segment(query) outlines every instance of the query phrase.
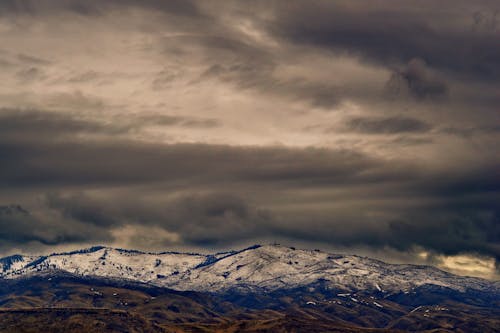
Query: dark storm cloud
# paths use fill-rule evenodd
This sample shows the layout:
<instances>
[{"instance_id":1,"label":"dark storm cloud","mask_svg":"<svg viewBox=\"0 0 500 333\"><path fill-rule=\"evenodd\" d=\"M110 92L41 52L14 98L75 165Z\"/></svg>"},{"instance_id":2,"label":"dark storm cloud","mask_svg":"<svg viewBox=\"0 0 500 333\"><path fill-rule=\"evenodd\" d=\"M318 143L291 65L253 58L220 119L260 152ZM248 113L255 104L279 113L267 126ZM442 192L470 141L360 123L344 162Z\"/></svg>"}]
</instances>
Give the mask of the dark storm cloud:
<instances>
[{"instance_id":1,"label":"dark storm cloud","mask_svg":"<svg viewBox=\"0 0 500 333\"><path fill-rule=\"evenodd\" d=\"M388 247L402 251L410 251L416 246L447 255L454 255L462 253L479 253L494 257L500 262L500 222L498 212L494 207L494 202L489 201L489 209L480 210L476 208L465 209L455 212L445 207L431 210L425 205L421 205L420 210L410 207L404 207L390 206L391 214L401 216L396 220L387 220L379 221L365 217L359 214L349 214L334 217L325 215L318 215L313 212L307 215L292 216L289 221L290 227L279 229L279 234L298 240L308 240L314 242L332 243L351 247L356 246L370 246L374 248L381 248ZM307 221L307 227L303 225L303 221Z\"/></svg>"},{"instance_id":2,"label":"dark storm cloud","mask_svg":"<svg viewBox=\"0 0 500 333\"><path fill-rule=\"evenodd\" d=\"M102 227L105 227L118 224L117 216L114 216L108 212L113 207L108 207L104 208L99 206L99 202L80 193L78 193L68 197L61 196L56 193L49 193L46 197L46 201L49 208L60 210L64 217L77 220L85 223Z\"/></svg>"},{"instance_id":3,"label":"dark storm cloud","mask_svg":"<svg viewBox=\"0 0 500 333\"><path fill-rule=\"evenodd\" d=\"M434 143L433 139L429 137L413 137L409 136L401 135L389 141L389 144L391 144L395 147L409 147L422 145L426 145Z\"/></svg>"},{"instance_id":4,"label":"dark storm cloud","mask_svg":"<svg viewBox=\"0 0 500 333\"><path fill-rule=\"evenodd\" d=\"M0 14L17 14L22 15L29 14L31 15L44 14L57 11L69 11L80 15L91 16L99 15L108 10L115 8L125 8L129 7L136 8L144 8L182 16L202 16L196 5L196 3L188 0L159 1L153 0L119 0L105 1L91 0L89 1L75 0L6 0L0 2Z\"/></svg>"},{"instance_id":5,"label":"dark storm cloud","mask_svg":"<svg viewBox=\"0 0 500 333\"><path fill-rule=\"evenodd\" d=\"M160 11L176 15L182 16L195 17L199 17L204 16L198 7L196 1L186 0L160 1L154 0L117 0L109 2L116 6L128 6L143 7L149 9ZM95 1L99 6L103 3L99 1Z\"/></svg>"},{"instance_id":6,"label":"dark storm cloud","mask_svg":"<svg viewBox=\"0 0 500 333\"><path fill-rule=\"evenodd\" d=\"M46 196L46 201L49 207L59 211L67 218L105 229L127 225L158 226L172 232L179 233L185 242L198 245L212 245L232 241L238 241L261 235L266 232L267 225L271 222L271 215L267 210L256 207L234 193L217 192L201 194L190 193L168 199L146 201L134 198L127 194L107 199L103 201L80 192L75 194L64 195L59 193L52 193Z\"/></svg>"},{"instance_id":7,"label":"dark storm cloud","mask_svg":"<svg viewBox=\"0 0 500 333\"><path fill-rule=\"evenodd\" d=\"M59 11L66 10L82 15L96 15L99 13L94 6L86 4L85 2L68 0L55 0L57 1L43 0L39 1L35 0L6 0L0 2L0 16L17 15L33 15L46 14Z\"/></svg>"},{"instance_id":8,"label":"dark storm cloud","mask_svg":"<svg viewBox=\"0 0 500 333\"><path fill-rule=\"evenodd\" d=\"M317 46L320 50L310 49L313 54L329 50L355 55L392 71L388 86L390 91L397 94L405 92L419 100L446 96L449 90L446 75L440 72L449 72L461 76L470 74L482 78L494 78L499 71L498 61L500 50L495 45L496 33L486 33L462 27L434 27L440 22L433 11L436 7L428 6L429 14L415 9L416 3L412 2L398 9L385 3L364 6L348 5L344 2L332 2L312 1L305 6L298 2L275 2L271 5L264 6L259 2L255 13L239 3L212 2L213 12L195 2L183 1L111 1L107 2L91 1L38 1L7 1L3 4L5 12L29 13L34 12L51 12L55 10L75 11L75 8L88 8L76 12L89 13L111 13L113 9L144 8L169 15L164 21L165 26L157 29L178 32L177 36L166 37L164 45L153 46L164 48L165 56L169 57L182 55L183 62L199 56L206 69L199 80L210 78L234 84L237 88L256 90L260 93L276 95L294 100L308 101L315 107L328 109L346 100L370 100L376 97L373 88L364 87L361 81L353 86L327 80L319 82L301 77L291 78L276 77L274 71L283 60L298 55L298 45ZM215 16L215 12L222 16L243 16L265 30L269 36L279 42L279 48L272 48L258 44L239 33L234 26ZM154 90L167 89L176 76L167 72L158 76L152 83ZM273 20L260 18L260 11L272 16ZM473 12L471 8L470 19L471 25Z\"/></svg>"},{"instance_id":9,"label":"dark storm cloud","mask_svg":"<svg viewBox=\"0 0 500 333\"><path fill-rule=\"evenodd\" d=\"M463 3L461 9L443 14L450 23L446 25L439 14L443 7L426 2L426 7L415 1L397 7L383 1L372 4L358 5L343 1L334 2L314 1L308 3L277 1L262 10L271 17L265 19L241 6L235 6L241 10L235 12L254 22L279 45L275 49L250 41L233 28L220 23L215 30L208 25L204 34L181 36L166 39L165 53L169 56L176 53L191 55L194 48L208 68L200 77L201 81L211 78L234 84L237 88L255 90L263 94L273 94L293 100L306 101L316 107L329 109L344 101L372 101L383 96L374 88L364 84L362 79L354 84L336 81L337 72L331 71L332 80L316 80L299 76L282 78L276 75L276 69L288 59L299 56L302 52L300 46L306 46L308 54L316 54L347 55L392 72L385 87L390 96L407 95L419 101L447 100L454 85L470 80L495 84L496 78L500 76L500 48L497 43L499 30L472 29L473 15L477 10L474 6ZM476 87L469 87L471 108L475 104L482 103ZM221 13L233 13L219 2L217 6ZM480 6L495 9L492 2L483 2Z\"/></svg>"},{"instance_id":10,"label":"dark storm cloud","mask_svg":"<svg viewBox=\"0 0 500 333\"><path fill-rule=\"evenodd\" d=\"M94 184L132 184L157 181L182 182L186 179L192 182L213 183L223 180L288 183L320 184L375 182L389 178L402 177L399 165L389 166L384 162L354 151L322 149L318 148L296 149L281 147L235 147L223 145L193 144L156 144L121 138L116 135L129 130L129 125L113 124L79 119L66 114L28 110L3 109L0 113L0 160L3 166L0 172L0 183L8 187L53 185L64 186ZM197 119L156 116L139 116L138 122L170 125L179 123L183 126L200 126ZM80 140L78 134L103 134L109 137L98 140Z\"/></svg>"},{"instance_id":11,"label":"dark storm cloud","mask_svg":"<svg viewBox=\"0 0 500 333\"><path fill-rule=\"evenodd\" d=\"M432 189L433 176L407 181L393 182L387 181L371 186L346 183L332 185L343 194L327 199L321 198L319 202L303 203L299 198L302 191L312 191L310 185L288 184L286 191L295 192L298 197L291 196L290 200L296 200L299 208L292 205L288 208L273 207L273 198L285 195L272 186L260 185L242 180L233 183L224 191L212 190L205 194L194 194L200 191L200 184L192 183L182 188L194 192L171 197L162 194L145 200L129 193L93 198L91 194L48 195L47 201L52 209L60 210L65 217L105 229L130 224L156 226L178 233L185 242L198 246L230 243L241 240L280 237L301 241L349 246L371 246L375 248L389 247L403 251L409 251L418 246L440 253L451 255L464 252L480 253L500 258L500 222L497 204L500 195L492 189L500 184L500 179L492 179L493 185L487 184L473 188L453 189L453 182L461 182L465 175L456 175ZM259 195L243 199L239 194L248 192L250 188L257 189ZM464 183L474 183L478 179L463 179ZM247 200L259 202L267 208L262 207ZM318 210L318 205L326 205Z\"/></svg>"},{"instance_id":12,"label":"dark storm cloud","mask_svg":"<svg viewBox=\"0 0 500 333\"><path fill-rule=\"evenodd\" d=\"M2 118L4 129L25 129L23 140L5 135L0 146L1 165L0 182L4 189L30 188L42 193L58 189L64 192L46 195L46 209L58 212L65 228L48 225L26 217L18 225L25 227L18 229L12 221L4 218L5 226L12 225L4 235L11 234L18 241L37 241L45 244L81 240L96 241L95 237L83 231L75 234L69 231L89 226L109 239L110 228L133 224L156 226L178 233L185 242L192 245L223 244L228 241L278 236L293 239L355 246L363 245L409 249L413 246L421 246L438 252L451 254L470 251L499 257L498 208L500 182L494 160L437 169L414 165L410 161L376 158L354 151L309 148L305 149L276 147L239 147L198 144L152 144L117 138L97 141L81 140L67 135L67 128L82 129L90 126L70 118L57 119L58 126L53 125L56 120L39 116L35 126L28 115L6 124L7 117ZM37 128L51 128L52 136L41 136ZM27 225L42 226L46 233L42 238L37 228L30 230ZM99 188L104 194L96 195L85 189ZM128 190L113 194L112 189L115 185ZM55 140L59 135L65 136L66 142ZM94 124L89 129L101 130ZM444 242L438 233L447 237Z\"/></svg>"},{"instance_id":13,"label":"dark storm cloud","mask_svg":"<svg viewBox=\"0 0 500 333\"><path fill-rule=\"evenodd\" d=\"M40 240L32 230L33 228L34 221L27 211L18 205L9 205L7 206L0 206L0 221L1 229L0 238L4 240L7 238L15 242L21 242L21 243L34 240Z\"/></svg>"},{"instance_id":14,"label":"dark storm cloud","mask_svg":"<svg viewBox=\"0 0 500 333\"><path fill-rule=\"evenodd\" d=\"M0 148L3 167L0 173L0 183L7 186L59 185L112 184L129 184L153 181L163 181L180 182L185 178L193 181L213 183L225 179L244 179L258 182L271 181L279 182L328 184L348 182L359 182L374 181L392 176L383 169L383 163L369 158L361 154L344 151L330 151L321 149L245 148L199 144L187 144L167 145L142 143L126 140L120 141L87 142L42 142L25 144L26 142L1 143ZM396 173L397 178L403 176Z\"/></svg>"},{"instance_id":15,"label":"dark storm cloud","mask_svg":"<svg viewBox=\"0 0 500 333\"><path fill-rule=\"evenodd\" d=\"M51 33L73 14L68 34L61 32L60 59L56 50L49 56L12 49L0 52L0 64L22 93L28 84L46 107L59 111L0 109L0 196L28 208L0 208L0 246L113 242L113 230L137 225L178 234L187 245L202 246L278 238L352 247L363 246L409 251L415 247L444 254L477 253L500 258L498 154L493 143L499 132L496 113L499 99L500 56L499 31L494 10L499 5L494 1L417 1L395 2L375 0L363 4L350 1L275 1L235 2L147 1L0 0L0 19L20 20L11 26L45 26L39 34L57 48ZM130 66L136 54L152 64L120 74L94 60L101 46L115 38L123 42L115 52L102 48L103 59L117 59L117 65ZM330 119L344 121L341 131L315 134L334 137L331 141L291 131L299 127L324 121L318 128L327 128ZM65 42L83 21L98 39L88 52L86 44L67 46ZM183 132L171 141L185 139L195 143L167 144L143 133L159 130L165 140L171 128ZM317 142L323 146L348 148L296 148L276 145L254 146L247 144L279 141L289 145ZM250 96L256 113L239 113L238 103ZM213 139L208 131L227 131L235 138ZM166 113L152 105L175 106L180 114ZM274 112L280 107L296 110L298 103L304 114ZM204 101L188 101L221 92L223 98ZM337 114L316 113L311 107L340 110ZM455 137L477 139L473 146ZM236 121L253 128L230 127ZM132 56L121 58L115 54L124 50ZM127 92L112 99L115 89ZM171 100L159 102L162 91ZM205 109L213 106L222 108L211 113ZM83 89L70 92L65 85ZM69 59L78 52L76 64ZM208 142L232 142L218 145Z\"/></svg>"},{"instance_id":16,"label":"dark storm cloud","mask_svg":"<svg viewBox=\"0 0 500 333\"><path fill-rule=\"evenodd\" d=\"M107 130L114 131L101 124L91 121L83 120L70 117L66 114L50 112L41 112L37 110L21 110L9 108L0 108L0 138L2 138L2 144L7 144L12 141L23 140L30 142L39 140L43 143L43 140L58 139L67 135L73 135L80 132L98 132Z\"/></svg>"},{"instance_id":17,"label":"dark storm cloud","mask_svg":"<svg viewBox=\"0 0 500 333\"><path fill-rule=\"evenodd\" d=\"M406 63L414 58L423 59L432 67L451 72L462 77L473 77L482 79L495 80L500 76L500 44L497 43L499 31L495 29L487 31L475 31L471 28L474 13L477 7L486 7L492 11L499 8L497 3L489 1L477 2L476 7L463 2L457 2L461 5L462 13L452 10L443 12L443 8L452 8L458 4L455 0L436 3L431 1L409 1L396 6L390 1L376 1L369 4L355 4L345 1L330 2L326 1L310 1L306 7L299 1L277 3L276 20L269 23L270 29L280 36L289 41L352 54L361 57L366 60L388 66ZM448 19L450 23L445 25L443 21Z\"/></svg>"},{"instance_id":18,"label":"dark storm cloud","mask_svg":"<svg viewBox=\"0 0 500 333\"><path fill-rule=\"evenodd\" d=\"M419 100L423 100L429 98L437 98L446 95L448 91L447 85L440 79L431 73L422 59L412 59L404 69L393 73L387 84L388 92L394 95L398 95L402 93L407 93Z\"/></svg>"},{"instance_id":19,"label":"dark storm cloud","mask_svg":"<svg viewBox=\"0 0 500 333\"><path fill-rule=\"evenodd\" d=\"M350 119L347 123L348 128L351 130L363 133L372 134L386 134L409 133L423 133L432 129L432 126L423 121L413 118L397 116L392 117L380 117L376 118L372 117L359 117Z\"/></svg>"},{"instance_id":20,"label":"dark storm cloud","mask_svg":"<svg viewBox=\"0 0 500 333\"><path fill-rule=\"evenodd\" d=\"M33 109L24 109L0 108L0 139L2 139L1 146L6 147L15 142L23 141L27 143L33 142L33 146L36 152L36 141L43 145L52 141L60 141L69 137L73 137L77 134L91 134L114 135L123 134L149 126L178 126L186 128L209 128L221 126L219 120L208 118L203 118L187 117L159 114L150 114L130 116L126 118L116 117L113 122L82 119L65 113L41 111ZM25 148L29 149L29 143Z\"/></svg>"},{"instance_id":21,"label":"dark storm cloud","mask_svg":"<svg viewBox=\"0 0 500 333\"><path fill-rule=\"evenodd\" d=\"M43 218L33 215L29 211L18 205L6 205L0 207L0 248L3 249L7 246L16 246L34 243L48 245L65 244L92 240L97 241L109 240L109 237L102 237L108 232L95 233L96 229L77 223L71 223L71 221L59 221L51 219Z\"/></svg>"},{"instance_id":22,"label":"dark storm cloud","mask_svg":"<svg viewBox=\"0 0 500 333\"><path fill-rule=\"evenodd\" d=\"M407 250L409 244L417 244L423 247L449 255L453 255L461 252L476 252L491 255L495 257L498 262L500 259L500 217L498 209L495 209L493 201L488 209L479 210L477 209L457 209L457 212L438 210L432 210L435 215L432 220L428 220L428 215L415 212L411 216L407 216L405 220L392 221L389 226L389 234L391 237L388 244L397 249Z\"/></svg>"},{"instance_id":23,"label":"dark storm cloud","mask_svg":"<svg viewBox=\"0 0 500 333\"><path fill-rule=\"evenodd\" d=\"M489 125L491 126L459 127L446 127L441 129L441 132L444 133L461 137L466 138L470 138L477 135L500 135L500 125Z\"/></svg>"},{"instance_id":24,"label":"dark storm cloud","mask_svg":"<svg viewBox=\"0 0 500 333\"><path fill-rule=\"evenodd\" d=\"M7 0L1 4L4 13L24 13L51 12L57 10L74 11L82 13L109 13L118 8L144 8L170 15L165 21L166 25L158 30L175 28L179 36L165 38L165 55L183 54L187 60L195 54L202 57L207 69L201 79L210 76L226 82L234 83L238 88L251 89L310 102L317 107L329 108L347 99L363 100L373 98L373 92L362 87L361 81L354 87L344 87L329 81L311 82L303 78L289 79L278 78L273 75L274 70L284 57L294 56L299 52L295 46L316 46L308 51L319 54L325 50L340 54L352 55L390 70L393 74L388 85L390 91L399 93L404 90L419 100L446 96L449 91L449 80L466 79L482 80L493 82L500 76L500 47L497 42L499 31L496 27L495 18L489 14L495 11L494 1L481 1L475 6L462 2L448 1L444 4L437 5L432 2L409 1L397 6L385 1L361 5L343 1L330 2L322 1L311 1L306 5L296 1L279 1L265 5L261 2L255 2L255 12L238 2L232 3L213 1L213 13L199 3L187 1L66 1L51 1ZM217 13L222 16L240 15L261 28L279 44L280 54L273 49L245 39L233 26L216 17ZM156 79L152 86L161 90L171 78L167 75ZM441 9L449 6L461 9L445 12Z\"/></svg>"},{"instance_id":25,"label":"dark storm cloud","mask_svg":"<svg viewBox=\"0 0 500 333\"><path fill-rule=\"evenodd\" d=\"M376 248L388 247L404 251L409 251L416 246L447 255L453 255L466 252L486 254L500 260L500 214L498 207L500 196L500 180L496 164L469 167L462 171L452 170L431 171L420 168L417 172L408 172L406 180L356 188L351 186L344 186L342 194L331 199L313 203L314 208L323 201L325 206L321 209L312 209L302 205L300 209L294 209L286 215L286 224L281 225L279 233L293 239L357 246L367 245ZM330 204L336 208L329 209Z\"/></svg>"}]
</instances>

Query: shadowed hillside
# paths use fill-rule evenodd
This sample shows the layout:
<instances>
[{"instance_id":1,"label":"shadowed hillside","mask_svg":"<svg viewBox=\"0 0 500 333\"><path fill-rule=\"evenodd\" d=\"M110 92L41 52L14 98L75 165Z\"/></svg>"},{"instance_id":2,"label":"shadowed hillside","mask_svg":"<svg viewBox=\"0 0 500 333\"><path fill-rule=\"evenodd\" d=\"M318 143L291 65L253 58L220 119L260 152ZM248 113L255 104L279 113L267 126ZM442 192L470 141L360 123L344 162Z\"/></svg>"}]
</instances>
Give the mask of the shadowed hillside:
<instances>
[{"instance_id":1,"label":"shadowed hillside","mask_svg":"<svg viewBox=\"0 0 500 333\"><path fill-rule=\"evenodd\" d=\"M421 290L417 298L423 300L421 305L412 304L411 300L415 295L406 299L401 295L383 298L373 294L356 293L351 295L339 294L319 288L299 289L263 294L239 294L234 291L223 294L212 294L197 292L184 292L124 281L77 277L67 274L55 274L15 280L5 280L0 290L0 332L230 332L401 332L410 330L420 332L497 332L500 325L500 311L497 303L489 306L471 304L473 300L468 299L461 302L441 296L438 300L424 297L427 290Z\"/></svg>"}]
</instances>

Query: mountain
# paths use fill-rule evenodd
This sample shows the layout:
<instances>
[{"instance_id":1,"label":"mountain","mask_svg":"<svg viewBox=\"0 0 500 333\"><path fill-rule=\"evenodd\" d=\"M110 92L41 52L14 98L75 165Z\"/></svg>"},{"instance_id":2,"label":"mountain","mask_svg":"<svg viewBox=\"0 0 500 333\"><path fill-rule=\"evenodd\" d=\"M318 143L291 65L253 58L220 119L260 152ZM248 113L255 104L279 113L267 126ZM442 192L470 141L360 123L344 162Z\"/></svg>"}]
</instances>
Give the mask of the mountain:
<instances>
[{"instance_id":1,"label":"mountain","mask_svg":"<svg viewBox=\"0 0 500 333\"><path fill-rule=\"evenodd\" d=\"M45 326L45 331L76 332L108 331L113 332L293 332L397 332L411 330L421 332L497 332L500 325L500 287L498 283L476 278L457 276L429 266L395 265L368 258L351 255L338 255L315 250L303 250L277 245L256 245L242 250L210 254L168 252L152 253L99 246L77 251L40 256L15 255L0 259L0 331L35 331ZM96 324L94 328L88 326L90 321Z\"/></svg>"},{"instance_id":2,"label":"mountain","mask_svg":"<svg viewBox=\"0 0 500 333\"><path fill-rule=\"evenodd\" d=\"M413 289L425 285L434 285L448 288L458 291L474 290L500 292L498 285L483 279L457 276L429 266L387 264L381 261L352 255L337 255L315 250L303 250L277 245L256 245L242 250L205 255L201 254L172 252L150 253L132 250L117 249L99 246L72 252L51 254L47 256L28 256L16 255L0 259L0 277L6 279L16 278L52 270L64 271L78 275L124 279L148 283L177 290L185 290L219 292L236 288L249 291L256 290L270 291L300 287L320 281L328 288L347 292L357 290L368 290L386 293L409 292Z\"/></svg>"}]
</instances>

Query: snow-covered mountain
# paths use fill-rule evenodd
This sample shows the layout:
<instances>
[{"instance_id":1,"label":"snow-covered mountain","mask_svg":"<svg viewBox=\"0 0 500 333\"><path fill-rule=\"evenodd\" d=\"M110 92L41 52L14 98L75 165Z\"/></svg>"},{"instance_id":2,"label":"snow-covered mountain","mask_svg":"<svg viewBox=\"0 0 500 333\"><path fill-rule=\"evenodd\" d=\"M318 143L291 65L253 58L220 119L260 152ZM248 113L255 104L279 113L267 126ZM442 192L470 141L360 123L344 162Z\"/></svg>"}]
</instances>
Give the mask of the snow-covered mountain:
<instances>
[{"instance_id":1,"label":"snow-covered mountain","mask_svg":"<svg viewBox=\"0 0 500 333\"><path fill-rule=\"evenodd\" d=\"M124 279L148 283L158 286L181 290L221 292L233 289L270 291L308 286L320 282L329 289L348 292L362 290L386 293L409 292L413 289L425 285L432 285L449 288L457 291L474 290L500 293L499 285L484 279L457 276L429 266L403 265L388 264L377 260L351 255L338 255L315 250L303 250L277 245L257 245L238 251L225 252L210 255L172 252L150 253L99 246L73 252L53 254L46 256L28 256L16 255L0 259L0 278L11 279L55 271L65 271L76 275Z\"/></svg>"}]
</instances>

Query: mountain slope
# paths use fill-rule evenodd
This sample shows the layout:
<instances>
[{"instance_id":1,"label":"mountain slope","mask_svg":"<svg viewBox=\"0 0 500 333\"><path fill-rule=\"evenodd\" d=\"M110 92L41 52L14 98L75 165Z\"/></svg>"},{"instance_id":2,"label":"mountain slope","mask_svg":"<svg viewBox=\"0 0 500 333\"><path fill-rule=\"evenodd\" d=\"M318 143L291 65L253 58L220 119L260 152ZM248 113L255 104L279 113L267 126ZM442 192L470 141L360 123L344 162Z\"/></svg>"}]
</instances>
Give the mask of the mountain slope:
<instances>
[{"instance_id":1,"label":"mountain slope","mask_svg":"<svg viewBox=\"0 0 500 333\"><path fill-rule=\"evenodd\" d=\"M405 331L424 332L497 332L500 325L500 307L496 304L476 306L457 301L446 299L437 302L426 298L428 290L418 290L416 295L395 295L387 297L369 293L335 294L317 287L313 292L309 287L277 291L259 294L209 293L178 291L135 282L94 277L85 277L53 271L47 271L41 274L6 280L0 286L0 332L229 332L401 332Z\"/></svg>"}]
</instances>

